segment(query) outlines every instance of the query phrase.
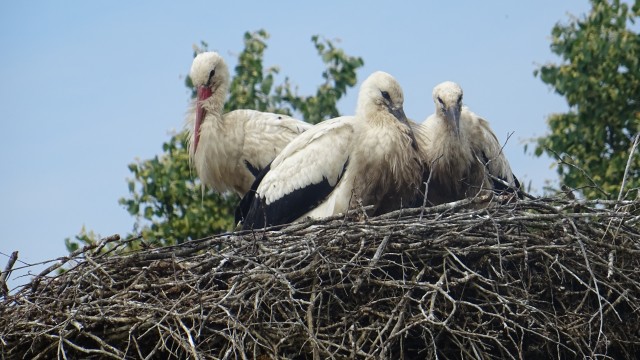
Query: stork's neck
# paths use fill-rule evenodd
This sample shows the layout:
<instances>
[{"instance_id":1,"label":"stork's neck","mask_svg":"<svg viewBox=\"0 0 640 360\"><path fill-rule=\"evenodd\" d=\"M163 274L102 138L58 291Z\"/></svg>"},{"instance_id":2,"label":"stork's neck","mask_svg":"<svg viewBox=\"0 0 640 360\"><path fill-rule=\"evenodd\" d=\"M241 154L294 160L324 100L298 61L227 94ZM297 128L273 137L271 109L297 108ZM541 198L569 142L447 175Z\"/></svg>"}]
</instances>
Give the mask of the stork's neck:
<instances>
[{"instance_id":1,"label":"stork's neck","mask_svg":"<svg viewBox=\"0 0 640 360\"><path fill-rule=\"evenodd\" d=\"M203 107L207 110L207 115L211 114L217 118L220 118L224 110L224 105L228 89L228 85L223 83L224 84L214 85L212 89L212 95L208 99L203 102Z\"/></svg>"},{"instance_id":2,"label":"stork's neck","mask_svg":"<svg viewBox=\"0 0 640 360\"><path fill-rule=\"evenodd\" d=\"M472 161L472 155L468 137L464 131L456 132L454 127L442 114L437 113L435 117L429 120L434 120L433 126L434 134L430 139L429 146L431 150L427 152L430 156L430 161L436 161L432 164L434 175L442 181L451 181L456 184L464 177L469 165Z\"/></svg>"},{"instance_id":3,"label":"stork's neck","mask_svg":"<svg viewBox=\"0 0 640 360\"><path fill-rule=\"evenodd\" d=\"M363 114L364 118L369 125L377 127L382 126L388 126L390 125L395 126L395 122L396 123L400 124L398 120L391 114L385 109L381 109L376 106L372 104L367 106L364 106L358 109L358 113Z\"/></svg>"}]
</instances>

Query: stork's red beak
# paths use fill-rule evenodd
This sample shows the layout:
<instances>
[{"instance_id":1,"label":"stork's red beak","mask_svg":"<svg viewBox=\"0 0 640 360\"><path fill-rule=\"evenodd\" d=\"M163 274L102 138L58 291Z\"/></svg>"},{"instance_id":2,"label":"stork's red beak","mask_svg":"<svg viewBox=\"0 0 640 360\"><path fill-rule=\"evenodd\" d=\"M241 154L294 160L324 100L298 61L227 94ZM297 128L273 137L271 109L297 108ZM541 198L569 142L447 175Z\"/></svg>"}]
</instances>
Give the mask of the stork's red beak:
<instances>
[{"instance_id":1,"label":"stork's red beak","mask_svg":"<svg viewBox=\"0 0 640 360\"><path fill-rule=\"evenodd\" d=\"M212 95L212 91L210 87L206 86L201 86L197 88L196 118L195 123L194 135L195 137L193 145L193 153L194 155L199 142L200 134L200 127L205 117L206 110L202 106L202 102L208 99Z\"/></svg>"}]
</instances>

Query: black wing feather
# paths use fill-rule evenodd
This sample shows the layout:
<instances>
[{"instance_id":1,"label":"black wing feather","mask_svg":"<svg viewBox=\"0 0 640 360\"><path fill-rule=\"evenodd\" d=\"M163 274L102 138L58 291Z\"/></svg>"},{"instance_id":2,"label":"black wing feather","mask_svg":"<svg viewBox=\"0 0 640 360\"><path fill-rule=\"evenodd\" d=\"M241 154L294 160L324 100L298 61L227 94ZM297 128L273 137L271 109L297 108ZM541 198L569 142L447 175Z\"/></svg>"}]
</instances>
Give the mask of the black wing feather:
<instances>
[{"instance_id":1,"label":"black wing feather","mask_svg":"<svg viewBox=\"0 0 640 360\"><path fill-rule=\"evenodd\" d=\"M243 200L246 206L245 198L251 202L243 223L243 229L255 229L286 224L290 223L316 207L325 200L339 183L347 168L350 159L347 159L340 174L336 183L332 186L324 176L322 181L316 184L310 184L285 195L270 204L266 204L263 198L259 196L255 196L255 190L250 194L248 193ZM260 180L264 177L265 171L261 175ZM253 199L247 199L248 194Z\"/></svg>"},{"instance_id":2,"label":"black wing feather","mask_svg":"<svg viewBox=\"0 0 640 360\"><path fill-rule=\"evenodd\" d=\"M261 172L262 170L259 168L252 165L248 160L244 160L245 165L254 177L255 178L257 178Z\"/></svg>"},{"instance_id":3,"label":"black wing feather","mask_svg":"<svg viewBox=\"0 0 640 360\"><path fill-rule=\"evenodd\" d=\"M235 210L235 223L237 224L242 221L244 223L245 219L249 212L251 205L254 200L257 189L265 175L270 171L271 164L270 162L267 166L256 174L254 173L255 179L250 188L248 192L243 196ZM249 163L245 161L250 171L257 168L252 167Z\"/></svg>"}]
</instances>

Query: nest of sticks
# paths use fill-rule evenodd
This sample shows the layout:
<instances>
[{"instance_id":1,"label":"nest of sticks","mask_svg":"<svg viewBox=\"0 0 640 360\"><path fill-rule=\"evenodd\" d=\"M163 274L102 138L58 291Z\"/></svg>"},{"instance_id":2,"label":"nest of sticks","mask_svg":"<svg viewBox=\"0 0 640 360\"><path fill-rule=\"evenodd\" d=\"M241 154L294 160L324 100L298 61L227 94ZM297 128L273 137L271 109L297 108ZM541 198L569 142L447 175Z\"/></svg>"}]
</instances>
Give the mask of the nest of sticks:
<instances>
[{"instance_id":1,"label":"nest of sticks","mask_svg":"<svg viewBox=\"0 0 640 360\"><path fill-rule=\"evenodd\" d=\"M407 209L370 219L361 214L296 224L280 230L223 234L170 247L125 251L127 242L115 236L63 258L12 294L5 294L0 307L0 350L3 359L100 358L284 359L369 358L507 359L534 358L635 358L640 351L640 203L541 199L503 203L473 199L429 208ZM54 271L64 265L66 272Z\"/></svg>"}]
</instances>

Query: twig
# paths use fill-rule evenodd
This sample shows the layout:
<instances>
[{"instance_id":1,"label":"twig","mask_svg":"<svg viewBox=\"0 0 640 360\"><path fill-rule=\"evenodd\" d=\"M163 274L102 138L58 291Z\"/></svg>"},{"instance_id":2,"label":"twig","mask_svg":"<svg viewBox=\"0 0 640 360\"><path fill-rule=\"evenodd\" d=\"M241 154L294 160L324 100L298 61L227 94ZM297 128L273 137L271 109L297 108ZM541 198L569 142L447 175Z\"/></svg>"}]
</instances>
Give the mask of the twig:
<instances>
[{"instance_id":1,"label":"twig","mask_svg":"<svg viewBox=\"0 0 640 360\"><path fill-rule=\"evenodd\" d=\"M313 279L313 284L311 289L311 293L306 313L306 317L307 329L311 341L313 360L321 360L315 332L314 319L314 314L316 299L318 292L318 279L315 275ZM319 259L317 253L312 263L313 265L317 265Z\"/></svg>"},{"instance_id":2,"label":"twig","mask_svg":"<svg viewBox=\"0 0 640 360\"><path fill-rule=\"evenodd\" d=\"M620 191L618 197L618 201L622 201L624 190L626 186L630 169L632 164L632 160L638 145L640 138L640 132L634 138L633 144L630 149L628 158L624 173L622 182L620 187Z\"/></svg>"},{"instance_id":3,"label":"twig","mask_svg":"<svg viewBox=\"0 0 640 360\"><path fill-rule=\"evenodd\" d=\"M362 283L365 278L369 277L372 269L375 268L387 245L390 237L391 236L387 235L382 240L368 266L358 278L355 282L352 291L353 294L357 294Z\"/></svg>"},{"instance_id":4,"label":"twig","mask_svg":"<svg viewBox=\"0 0 640 360\"><path fill-rule=\"evenodd\" d=\"M107 243L116 241L120 240L120 236L117 234L104 238L96 243L94 244L87 245L82 248L78 249L67 256L56 259L57 263L50 266L44 270L39 273L32 282L32 291L36 290L39 284L41 278L61 267L71 260L84 253L94 249L103 247Z\"/></svg>"},{"instance_id":5,"label":"twig","mask_svg":"<svg viewBox=\"0 0 640 360\"><path fill-rule=\"evenodd\" d=\"M603 190L587 172L576 164L570 163L564 160L564 158L559 155L556 151L548 147L547 150L554 154L558 161L562 164L572 167L580 172L591 184L591 186L597 190L607 198L611 198L610 194ZM564 154L572 160L574 160L568 154Z\"/></svg>"},{"instance_id":6,"label":"twig","mask_svg":"<svg viewBox=\"0 0 640 360\"><path fill-rule=\"evenodd\" d=\"M7 264L4 270L0 275L0 289L5 299L7 299L9 295L9 290L6 282L8 277L11 272L14 265L18 258L18 251L13 251L8 260Z\"/></svg>"},{"instance_id":7,"label":"twig","mask_svg":"<svg viewBox=\"0 0 640 360\"><path fill-rule=\"evenodd\" d=\"M439 159L443 157L443 155L439 155L441 156L436 157L430 164L428 171L429 171L429 174L425 183L424 181L425 189L424 196L422 205L422 209L426 208L428 200L429 185L431 181L433 172L431 169L433 169L434 165ZM420 220L422 220L422 217L424 213L424 210L423 210L420 215Z\"/></svg>"}]
</instances>

